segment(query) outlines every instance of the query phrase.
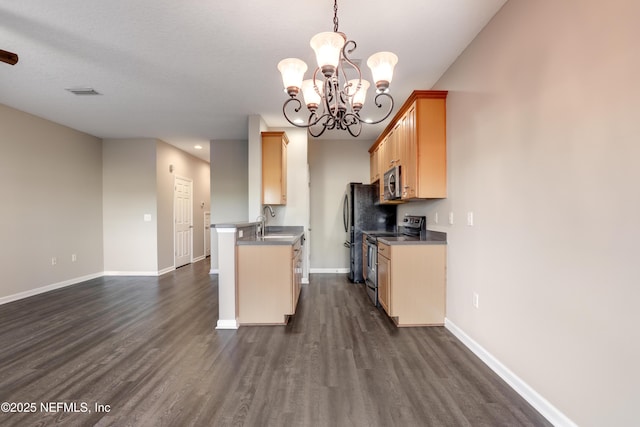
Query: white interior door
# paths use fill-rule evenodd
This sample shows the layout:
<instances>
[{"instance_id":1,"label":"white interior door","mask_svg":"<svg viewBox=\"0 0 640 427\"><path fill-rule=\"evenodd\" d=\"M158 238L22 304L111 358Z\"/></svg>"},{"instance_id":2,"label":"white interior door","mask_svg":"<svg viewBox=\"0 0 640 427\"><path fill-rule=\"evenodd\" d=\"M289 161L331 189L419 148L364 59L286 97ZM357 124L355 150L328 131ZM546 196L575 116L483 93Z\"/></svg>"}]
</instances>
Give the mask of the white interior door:
<instances>
[{"instance_id":1,"label":"white interior door","mask_svg":"<svg viewBox=\"0 0 640 427\"><path fill-rule=\"evenodd\" d=\"M192 231L193 227L192 212L192 181L185 178L175 177L174 204L174 228L175 232L174 247L175 258L174 262L175 268L183 266L192 262Z\"/></svg>"},{"instance_id":2,"label":"white interior door","mask_svg":"<svg viewBox=\"0 0 640 427\"><path fill-rule=\"evenodd\" d=\"M210 219L210 212L205 212L204 215L204 239L205 257L210 256L211 254L211 239L210 226L211 228Z\"/></svg>"}]
</instances>

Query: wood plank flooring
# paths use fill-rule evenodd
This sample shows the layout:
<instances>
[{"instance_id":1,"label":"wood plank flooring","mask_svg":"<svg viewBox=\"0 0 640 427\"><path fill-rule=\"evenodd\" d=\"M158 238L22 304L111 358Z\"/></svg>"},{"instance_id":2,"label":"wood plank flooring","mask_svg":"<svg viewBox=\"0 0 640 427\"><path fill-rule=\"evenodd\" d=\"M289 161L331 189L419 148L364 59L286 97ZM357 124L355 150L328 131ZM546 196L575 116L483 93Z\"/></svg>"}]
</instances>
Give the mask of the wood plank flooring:
<instances>
[{"instance_id":1,"label":"wood plank flooring","mask_svg":"<svg viewBox=\"0 0 640 427\"><path fill-rule=\"evenodd\" d=\"M143 277L105 277L0 306L0 402L36 403L35 413L0 413L1 426L420 426L545 426L549 423L533 409L443 327L396 329L388 318L370 304L362 287L348 282L344 275L312 275L308 285L303 285L298 311L287 326L242 327L237 331L214 330L217 319L217 278L209 275L209 261L203 261L157 278ZM75 403L77 413L61 406L57 412L41 410L41 402ZM96 412L94 404L109 405L110 411Z\"/></svg>"}]
</instances>

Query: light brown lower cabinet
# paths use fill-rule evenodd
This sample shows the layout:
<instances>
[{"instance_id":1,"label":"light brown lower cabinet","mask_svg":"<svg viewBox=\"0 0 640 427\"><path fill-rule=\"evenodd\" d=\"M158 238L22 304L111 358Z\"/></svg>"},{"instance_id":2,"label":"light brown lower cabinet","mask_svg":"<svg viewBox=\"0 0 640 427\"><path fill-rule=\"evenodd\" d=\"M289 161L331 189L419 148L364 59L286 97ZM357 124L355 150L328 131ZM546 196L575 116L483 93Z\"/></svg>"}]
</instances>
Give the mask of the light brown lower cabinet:
<instances>
[{"instance_id":1,"label":"light brown lower cabinet","mask_svg":"<svg viewBox=\"0 0 640 427\"><path fill-rule=\"evenodd\" d=\"M387 245L378 241L378 298L382 307L398 326L431 326L444 324L446 304L446 245Z\"/></svg>"},{"instance_id":2,"label":"light brown lower cabinet","mask_svg":"<svg viewBox=\"0 0 640 427\"><path fill-rule=\"evenodd\" d=\"M293 245L237 245L237 271L238 319L240 324L286 324L289 316L295 314L301 288L302 268L302 253L300 239Z\"/></svg>"}]
</instances>

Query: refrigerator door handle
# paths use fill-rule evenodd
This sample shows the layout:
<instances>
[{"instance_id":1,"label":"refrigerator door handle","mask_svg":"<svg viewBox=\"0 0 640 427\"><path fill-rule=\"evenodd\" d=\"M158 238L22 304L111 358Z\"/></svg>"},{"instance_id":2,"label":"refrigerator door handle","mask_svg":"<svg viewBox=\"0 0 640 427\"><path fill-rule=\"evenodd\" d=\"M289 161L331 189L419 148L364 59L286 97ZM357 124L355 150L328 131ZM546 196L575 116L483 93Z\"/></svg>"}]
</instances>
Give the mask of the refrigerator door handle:
<instances>
[{"instance_id":1,"label":"refrigerator door handle","mask_svg":"<svg viewBox=\"0 0 640 427\"><path fill-rule=\"evenodd\" d=\"M349 205L348 194L345 194L343 202L343 220L345 232L349 232Z\"/></svg>"}]
</instances>

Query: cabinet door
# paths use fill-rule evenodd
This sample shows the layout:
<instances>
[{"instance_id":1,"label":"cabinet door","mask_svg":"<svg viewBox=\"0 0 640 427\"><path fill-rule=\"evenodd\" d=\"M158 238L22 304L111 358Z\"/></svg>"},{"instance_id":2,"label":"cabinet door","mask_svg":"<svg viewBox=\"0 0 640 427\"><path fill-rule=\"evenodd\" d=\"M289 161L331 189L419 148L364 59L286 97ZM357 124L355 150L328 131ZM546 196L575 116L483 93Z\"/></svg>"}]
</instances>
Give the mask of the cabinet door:
<instances>
[{"instance_id":1,"label":"cabinet door","mask_svg":"<svg viewBox=\"0 0 640 427\"><path fill-rule=\"evenodd\" d=\"M401 123L399 121L395 126L391 132L389 136L389 164L388 168L402 164L401 163L401 150L402 140L401 142L402 133L400 127Z\"/></svg>"},{"instance_id":2,"label":"cabinet door","mask_svg":"<svg viewBox=\"0 0 640 427\"><path fill-rule=\"evenodd\" d=\"M291 314L295 314L296 309L301 289L302 273L302 251L300 243L294 245L292 252L292 299Z\"/></svg>"},{"instance_id":3,"label":"cabinet door","mask_svg":"<svg viewBox=\"0 0 640 427\"><path fill-rule=\"evenodd\" d=\"M418 158L416 127L416 107L414 103L401 119L401 127L403 136L402 141L402 199L408 199L415 198L417 194L417 182L418 172L417 170Z\"/></svg>"},{"instance_id":4,"label":"cabinet door","mask_svg":"<svg viewBox=\"0 0 640 427\"><path fill-rule=\"evenodd\" d=\"M379 164L378 156L379 152L379 146L371 153L370 154L370 183L372 184L378 180L379 180L379 172L378 168Z\"/></svg>"},{"instance_id":5,"label":"cabinet door","mask_svg":"<svg viewBox=\"0 0 640 427\"><path fill-rule=\"evenodd\" d=\"M392 315L390 309L390 279L391 275L390 266L390 261L384 256L378 253L378 264L377 268L378 280L378 299L381 305L390 317Z\"/></svg>"},{"instance_id":6,"label":"cabinet door","mask_svg":"<svg viewBox=\"0 0 640 427\"><path fill-rule=\"evenodd\" d=\"M283 138L281 142L281 189L280 187L281 195L281 200L282 204L286 204L287 200L287 143L288 141Z\"/></svg>"},{"instance_id":7,"label":"cabinet door","mask_svg":"<svg viewBox=\"0 0 640 427\"><path fill-rule=\"evenodd\" d=\"M284 132L262 132L262 203L267 204L282 205L286 204L287 192L287 150L288 138Z\"/></svg>"}]
</instances>

